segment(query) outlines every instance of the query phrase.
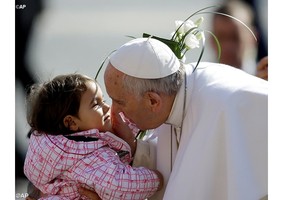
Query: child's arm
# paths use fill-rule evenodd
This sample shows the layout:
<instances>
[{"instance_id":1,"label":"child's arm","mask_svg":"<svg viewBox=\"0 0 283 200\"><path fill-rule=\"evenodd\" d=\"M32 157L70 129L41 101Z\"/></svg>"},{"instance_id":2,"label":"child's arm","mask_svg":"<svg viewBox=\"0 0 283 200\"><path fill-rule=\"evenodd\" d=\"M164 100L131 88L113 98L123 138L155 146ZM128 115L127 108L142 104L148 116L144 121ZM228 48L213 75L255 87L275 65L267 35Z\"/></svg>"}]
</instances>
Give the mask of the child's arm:
<instances>
[{"instance_id":1,"label":"child's arm","mask_svg":"<svg viewBox=\"0 0 283 200\"><path fill-rule=\"evenodd\" d=\"M159 188L158 186L157 191L161 190L163 188L164 182L163 175L157 170L151 170L155 172L158 177L160 181Z\"/></svg>"},{"instance_id":2,"label":"child's arm","mask_svg":"<svg viewBox=\"0 0 283 200\"><path fill-rule=\"evenodd\" d=\"M81 195L86 197L91 200L101 200L101 199L97 194L95 191L91 190L81 187L80 189L79 187L79 192ZM162 181L159 188L158 187L158 191L162 189L163 185L163 177L159 171L155 170L154 170L156 174L160 177L160 181L161 179ZM32 200L31 198L30 200Z\"/></svg>"},{"instance_id":3,"label":"child's arm","mask_svg":"<svg viewBox=\"0 0 283 200\"><path fill-rule=\"evenodd\" d=\"M100 149L96 152L97 158L93 160L89 158L82 160L75 170L71 173L74 174L74 179L81 183L87 184L89 188L94 188L98 195L103 199L129 199L140 200L145 199L153 195L158 190L162 189L163 185L163 178L160 172L143 167L134 167L125 164L121 162L116 152L111 149L105 147Z\"/></svg>"}]
</instances>

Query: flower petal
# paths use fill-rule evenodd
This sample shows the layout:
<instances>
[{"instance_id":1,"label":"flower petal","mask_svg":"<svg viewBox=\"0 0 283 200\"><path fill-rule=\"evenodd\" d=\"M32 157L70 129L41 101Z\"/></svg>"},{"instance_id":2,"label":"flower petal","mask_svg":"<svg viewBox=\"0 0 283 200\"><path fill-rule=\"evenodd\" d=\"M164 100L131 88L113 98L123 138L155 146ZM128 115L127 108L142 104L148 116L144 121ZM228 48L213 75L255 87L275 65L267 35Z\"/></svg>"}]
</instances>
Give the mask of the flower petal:
<instances>
[{"instance_id":1,"label":"flower petal","mask_svg":"<svg viewBox=\"0 0 283 200\"><path fill-rule=\"evenodd\" d=\"M195 35L193 34L189 34L185 39L185 43L188 48L190 49L199 48L199 41Z\"/></svg>"}]
</instances>

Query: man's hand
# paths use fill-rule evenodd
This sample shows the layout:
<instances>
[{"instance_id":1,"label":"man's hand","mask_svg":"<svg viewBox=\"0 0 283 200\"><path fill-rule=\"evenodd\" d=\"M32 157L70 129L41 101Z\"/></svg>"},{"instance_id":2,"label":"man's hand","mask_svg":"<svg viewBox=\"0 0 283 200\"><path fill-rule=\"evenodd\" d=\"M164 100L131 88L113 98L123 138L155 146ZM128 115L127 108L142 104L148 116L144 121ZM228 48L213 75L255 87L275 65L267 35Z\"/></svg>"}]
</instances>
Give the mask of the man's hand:
<instances>
[{"instance_id":1,"label":"man's hand","mask_svg":"<svg viewBox=\"0 0 283 200\"><path fill-rule=\"evenodd\" d=\"M92 200L102 200L95 191L90 190L82 187L79 188L79 193L82 195L87 197Z\"/></svg>"},{"instance_id":2,"label":"man's hand","mask_svg":"<svg viewBox=\"0 0 283 200\"><path fill-rule=\"evenodd\" d=\"M268 80L268 58L267 56L263 58L259 61L259 62L257 66L257 69L256 76L265 80Z\"/></svg>"}]
</instances>

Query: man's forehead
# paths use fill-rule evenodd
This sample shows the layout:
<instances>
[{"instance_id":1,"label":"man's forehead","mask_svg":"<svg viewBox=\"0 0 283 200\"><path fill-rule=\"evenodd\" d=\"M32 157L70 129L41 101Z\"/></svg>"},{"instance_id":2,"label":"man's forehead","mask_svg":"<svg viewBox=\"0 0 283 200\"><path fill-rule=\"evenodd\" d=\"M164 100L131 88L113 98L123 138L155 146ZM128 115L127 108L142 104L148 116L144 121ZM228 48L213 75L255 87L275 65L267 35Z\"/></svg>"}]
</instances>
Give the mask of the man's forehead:
<instances>
[{"instance_id":1,"label":"man's forehead","mask_svg":"<svg viewBox=\"0 0 283 200\"><path fill-rule=\"evenodd\" d=\"M115 68L110 62L109 62L104 73L104 78L106 82L106 79L110 79L112 80L122 78L122 76L124 73Z\"/></svg>"},{"instance_id":2,"label":"man's forehead","mask_svg":"<svg viewBox=\"0 0 283 200\"><path fill-rule=\"evenodd\" d=\"M104 72L107 73L104 80L106 89L108 94L110 98L117 100L122 99L123 96L125 92L124 89L122 82L122 74L120 73L116 73L116 72L111 70L111 71Z\"/></svg>"}]
</instances>

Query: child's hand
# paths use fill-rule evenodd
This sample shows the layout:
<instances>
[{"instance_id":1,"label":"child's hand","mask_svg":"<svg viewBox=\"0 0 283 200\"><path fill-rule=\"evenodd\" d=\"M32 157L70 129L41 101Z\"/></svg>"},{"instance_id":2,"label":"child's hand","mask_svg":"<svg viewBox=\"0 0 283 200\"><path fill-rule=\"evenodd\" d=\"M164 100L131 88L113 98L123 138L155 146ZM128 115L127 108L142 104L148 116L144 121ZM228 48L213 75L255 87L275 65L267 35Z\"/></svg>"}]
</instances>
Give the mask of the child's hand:
<instances>
[{"instance_id":1,"label":"child's hand","mask_svg":"<svg viewBox=\"0 0 283 200\"><path fill-rule=\"evenodd\" d=\"M132 131L129 127L127 123L128 122L125 122L122 116L121 117L122 113L117 114L112 112L111 115L112 123L112 127L114 131L115 136L116 135L127 142L130 146L131 147L132 155L134 155L136 149L136 145L135 136Z\"/></svg>"},{"instance_id":2,"label":"child's hand","mask_svg":"<svg viewBox=\"0 0 283 200\"><path fill-rule=\"evenodd\" d=\"M127 134L125 135L129 134L133 134L132 133L126 122L122 117L122 114L119 113L119 114L113 112L111 113L112 127L113 131L114 129L114 134L121 138L125 137L122 135Z\"/></svg>"}]
</instances>

